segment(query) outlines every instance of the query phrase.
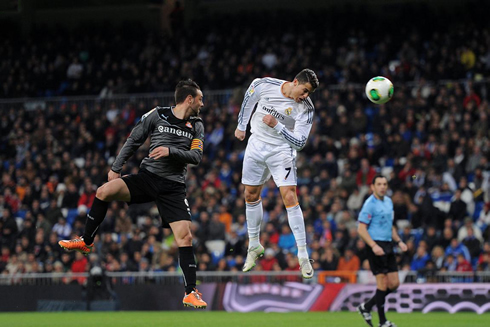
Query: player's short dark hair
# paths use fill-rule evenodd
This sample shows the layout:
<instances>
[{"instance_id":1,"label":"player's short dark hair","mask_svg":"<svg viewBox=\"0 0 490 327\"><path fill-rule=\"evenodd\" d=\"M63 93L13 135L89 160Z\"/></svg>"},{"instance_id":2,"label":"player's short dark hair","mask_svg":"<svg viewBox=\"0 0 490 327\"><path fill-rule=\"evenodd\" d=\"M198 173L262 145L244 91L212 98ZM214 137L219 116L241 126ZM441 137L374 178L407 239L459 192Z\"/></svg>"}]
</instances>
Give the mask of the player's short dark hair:
<instances>
[{"instance_id":1,"label":"player's short dark hair","mask_svg":"<svg viewBox=\"0 0 490 327\"><path fill-rule=\"evenodd\" d=\"M372 185L375 185L376 179L379 178L383 178L387 179L386 177L380 174L376 174L373 178L372 181Z\"/></svg>"},{"instance_id":2,"label":"player's short dark hair","mask_svg":"<svg viewBox=\"0 0 490 327\"><path fill-rule=\"evenodd\" d=\"M197 83L190 79L179 81L175 89L175 100L176 104L182 103L187 97L189 94L193 97L197 97L197 90L201 90Z\"/></svg>"},{"instance_id":3,"label":"player's short dark hair","mask_svg":"<svg viewBox=\"0 0 490 327\"><path fill-rule=\"evenodd\" d=\"M319 82L317 77L314 71L310 69L306 68L301 71L295 76L295 80L296 78L300 84L303 84L310 83L312 87L313 91L319 86Z\"/></svg>"}]
</instances>

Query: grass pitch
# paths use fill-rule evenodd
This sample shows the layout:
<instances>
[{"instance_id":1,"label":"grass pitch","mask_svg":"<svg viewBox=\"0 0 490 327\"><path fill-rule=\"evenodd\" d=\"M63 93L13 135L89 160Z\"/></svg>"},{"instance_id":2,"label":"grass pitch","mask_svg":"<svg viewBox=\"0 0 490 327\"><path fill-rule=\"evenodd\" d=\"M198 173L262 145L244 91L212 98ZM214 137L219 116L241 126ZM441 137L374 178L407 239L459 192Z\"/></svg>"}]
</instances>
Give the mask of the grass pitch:
<instances>
[{"instance_id":1,"label":"grass pitch","mask_svg":"<svg viewBox=\"0 0 490 327\"><path fill-rule=\"evenodd\" d=\"M247 313L232 313L217 311L211 312L188 311L156 312L152 311L146 312L70 312L50 313L32 312L10 313L0 313L0 326L5 327L64 327L68 326L91 327L160 327L165 326L178 327L182 326L215 327L235 327L248 326L257 327L261 326L268 327L317 327L322 326L335 327L356 326L363 327L367 326L358 313L344 312L270 313L257 312ZM420 313L400 314L388 312L386 317L401 327L407 326L426 327L438 326L451 327L490 327L490 313L479 315L472 313L458 313L454 314L442 313L434 313L424 314ZM374 311L373 318L374 327L378 325L377 315Z\"/></svg>"}]
</instances>

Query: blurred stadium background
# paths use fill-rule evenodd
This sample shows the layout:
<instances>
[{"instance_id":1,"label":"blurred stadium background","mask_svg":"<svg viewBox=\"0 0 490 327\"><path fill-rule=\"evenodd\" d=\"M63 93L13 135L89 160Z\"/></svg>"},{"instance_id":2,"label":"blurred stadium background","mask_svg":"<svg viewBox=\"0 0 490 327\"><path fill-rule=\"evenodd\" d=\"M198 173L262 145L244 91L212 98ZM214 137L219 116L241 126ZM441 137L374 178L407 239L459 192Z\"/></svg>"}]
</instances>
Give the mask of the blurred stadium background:
<instances>
[{"instance_id":1,"label":"blurred stadium background","mask_svg":"<svg viewBox=\"0 0 490 327\"><path fill-rule=\"evenodd\" d=\"M442 311L449 312L469 311L479 313L490 311L490 141L489 137L490 7L488 1L346 0L315 1L197 0L140 1L120 0L13 0L0 3L0 27L4 32L0 42L0 242L0 311L181 310L182 282L172 235L159 227L159 217L155 206L113 203L99 231L96 253L86 257L62 252L56 241L80 235L97 187L104 183L109 166L134 125L152 106L173 104L172 90L179 79L188 77L197 81L204 91L206 140L204 161L198 166L188 169L188 197L192 210L201 290L211 310L240 311L349 311L374 293L373 278L367 266L365 246L356 233L357 213L369 193L368 186L376 171L388 177L400 235L409 247L408 253L398 255L402 287L388 298L387 309L400 313ZM252 273L240 273L247 245L243 189L240 182L244 144L233 139L236 119L245 89L254 77L271 76L290 80L304 66L316 70L322 87L312 96L316 107L315 124L306 147L298 156L299 195L307 227L308 242L316 273L314 280L305 283L299 275L294 239L287 223L285 210L272 180L265 187L262 196L265 208L262 242L268 251ZM371 104L364 95L364 83L377 74L390 78L396 88L393 101L381 106ZM145 143L126 165L125 173L135 172L148 147Z\"/></svg>"}]
</instances>

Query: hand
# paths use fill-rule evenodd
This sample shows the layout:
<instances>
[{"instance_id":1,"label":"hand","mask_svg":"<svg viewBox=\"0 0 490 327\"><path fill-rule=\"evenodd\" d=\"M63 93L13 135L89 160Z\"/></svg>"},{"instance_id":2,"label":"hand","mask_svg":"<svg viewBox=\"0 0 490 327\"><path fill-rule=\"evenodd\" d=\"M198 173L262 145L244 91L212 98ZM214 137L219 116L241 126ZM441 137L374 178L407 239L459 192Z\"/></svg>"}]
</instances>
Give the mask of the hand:
<instances>
[{"instance_id":1,"label":"hand","mask_svg":"<svg viewBox=\"0 0 490 327\"><path fill-rule=\"evenodd\" d=\"M235 131L235 137L241 141L243 141L245 139L246 131L242 131L237 128Z\"/></svg>"},{"instance_id":2,"label":"hand","mask_svg":"<svg viewBox=\"0 0 490 327\"><path fill-rule=\"evenodd\" d=\"M376 244L372 249L375 255L380 256L384 255L385 253L382 248L378 245Z\"/></svg>"},{"instance_id":3,"label":"hand","mask_svg":"<svg viewBox=\"0 0 490 327\"><path fill-rule=\"evenodd\" d=\"M119 173L114 172L113 170L109 170L108 177L108 181L112 181L113 180L121 177L121 174Z\"/></svg>"},{"instance_id":4,"label":"hand","mask_svg":"<svg viewBox=\"0 0 490 327\"><path fill-rule=\"evenodd\" d=\"M406 252L408 249L407 245L402 241L401 240L398 244L399 248L403 251L401 252Z\"/></svg>"},{"instance_id":5,"label":"hand","mask_svg":"<svg viewBox=\"0 0 490 327\"><path fill-rule=\"evenodd\" d=\"M165 157L169 156L169 151L168 147L167 147L159 146L161 147L157 147L150 152L149 157L155 160L157 160L163 157Z\"/></svg>"},{"instance_id":6,"label":"hand","mask_svg":"<svg viewBox=\"0 0 490 327\"><path fill-rule=\"evenodd\" d=\"M278 122L276 118L271 115L265 115L262 120L264 123L270 127L274 128L277 124Z\"/></svg>"}]
</instances>

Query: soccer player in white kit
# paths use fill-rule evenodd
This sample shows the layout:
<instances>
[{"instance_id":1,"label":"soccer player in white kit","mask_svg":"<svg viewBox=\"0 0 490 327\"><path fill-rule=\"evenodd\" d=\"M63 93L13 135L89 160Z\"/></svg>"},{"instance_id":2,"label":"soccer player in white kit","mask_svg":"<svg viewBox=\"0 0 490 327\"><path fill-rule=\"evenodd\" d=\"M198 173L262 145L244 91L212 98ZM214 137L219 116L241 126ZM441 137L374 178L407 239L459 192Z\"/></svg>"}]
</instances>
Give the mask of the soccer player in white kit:
<instances>
[{"instance_id":1,"label":"soccer player in white kit","mask_svg":"<svg viewBox=\"0 0 490 327\"><path fill-rule=\"evenodd\" d=\"M234 135L240 140L244 140L248 123L253 110L256 105L256 110L251 119L251 134L246 149L243 163L242 182L245 187L246 215L249 240L248 254L242 271L249 271L256 265L255 261L264 254L264 248L259 241L260 228L263 215L263 209L260 196L263 185L272 176L280 191L287 212L289 225L295 238L298 250L298 257L303 278L312 278L314 272L310 262L306 246L306 235L303 215L296 193L297 178L296 171L296 152L302 149L305 145L313 123L314 107L309 95L319 86L317 75L311 69L303 69L291 82L273 78L258 78L253 80L246 92L238 118L238 125Z\"/></svg>"}]
</instances>

